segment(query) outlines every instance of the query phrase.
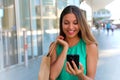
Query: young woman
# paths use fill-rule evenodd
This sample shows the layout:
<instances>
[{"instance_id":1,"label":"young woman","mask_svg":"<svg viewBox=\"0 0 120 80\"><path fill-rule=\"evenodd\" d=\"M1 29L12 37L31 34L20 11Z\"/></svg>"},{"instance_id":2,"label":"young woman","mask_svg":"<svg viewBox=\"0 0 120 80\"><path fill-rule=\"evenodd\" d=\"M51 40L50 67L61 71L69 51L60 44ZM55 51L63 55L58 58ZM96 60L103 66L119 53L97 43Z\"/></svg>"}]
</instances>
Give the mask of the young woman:
<instances>
[{"instance_id":1,"label":"young woman","mask_svg":"<svg viewBox=\"0 0 120 80\"><path fill-rule=\"evenodd\" d=\"M60 34L57 38L56 43L57 43L56 48L51 56L50 76L50 80L94 80L96 72L98 56L98 51L97 44L95 39L91 33L91 32L88 25L84 15L83 16L82 9L81 11L78 7L71 5L65 8L61 14L60 19ZM67 62L66 57L66 56L70 54L75 55L75 54L79 55L79 69L76 65L74 61L72 61L73 67L73 69L69 62ZM54 42L53 44L55 44Z\"/></svg>"}]
</instances>

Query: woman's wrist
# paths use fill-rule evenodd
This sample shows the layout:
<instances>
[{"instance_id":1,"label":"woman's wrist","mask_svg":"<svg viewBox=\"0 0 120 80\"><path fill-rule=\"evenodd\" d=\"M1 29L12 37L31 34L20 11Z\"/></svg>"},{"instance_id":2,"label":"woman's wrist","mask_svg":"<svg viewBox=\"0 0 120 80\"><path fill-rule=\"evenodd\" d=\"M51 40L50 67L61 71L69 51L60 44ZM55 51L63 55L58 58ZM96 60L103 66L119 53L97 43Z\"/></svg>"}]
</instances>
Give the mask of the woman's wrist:
<instances>
[{"instance_id":1,"label":"woman's wrist","mask_svg":"<svg viewBox=\"0 0 120 80\"><path fill-rule=\"evenodd\" d=\"M68 48L69 47L65 46L64 45L63 50L66 54L68 50Z\"/></svg>"},{"instance_id":2,"label":"woman's wrist","mask_svg":"<svg viewBox=\"0 0 120 80\"><path fill-rule=\"evenodd\" d=\"M68 49L69 45L67 44L66 43L63 47L64 49Z\"/></svg>"},{"instance_id":3,"label":"woman's wrist","mask_svg":"<svg viewBox=\"0 0 120 80\"><path fill-rule=\"evenodd\" d=\"M83 74L82 74L78 76L79 80L92 80L94 79L90 78L87 76Z\"/></svg>"},{"instance_id":4,"label":"woman's wrist","mask_svg":"<svg viewBox=\"0 0 120 80\"><path fill-rule=\"evenodd\" d=\"M84 76L86 76L82 73L78 75L78 77L80 80L84 80Z\"/></svg>"}]
</instances>

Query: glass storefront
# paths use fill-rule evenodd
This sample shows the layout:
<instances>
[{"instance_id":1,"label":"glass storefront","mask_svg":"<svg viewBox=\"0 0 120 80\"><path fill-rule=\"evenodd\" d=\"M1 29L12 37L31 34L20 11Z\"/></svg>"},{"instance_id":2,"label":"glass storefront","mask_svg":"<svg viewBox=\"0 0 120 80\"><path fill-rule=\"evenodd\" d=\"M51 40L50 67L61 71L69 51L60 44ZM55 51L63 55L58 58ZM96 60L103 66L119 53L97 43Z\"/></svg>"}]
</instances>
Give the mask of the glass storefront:
<instances>
[{"instance_id":1,"label":"glass storefront","mask_svg":"<svg viewBox=\"0 0 120 80\"><path fill-rule=\"evenodd\" d=\"M43 30L43 34L44 32L43 37L44 41L43 42L43 53L47 53L47 52L49 48L50 43L55 40L55 38L57 34L57 28L58 30L57 21L57 16L56 12L57 14L56 4L55 0L42 0L42 16Z\"/></svg>"},{"instance_id":2,"label":"glass storefront","mask_svg":"<svg viewBox=\"0 0 120 80\"><path fill-rule=\"evenodd\" d=\"M2 32L1 30L2 41L1 39L2 43L2 51L5 52L1 54L3 54L4 67L7 67L18 63L18 56L17 45L18 41L17 43L16 27L16 22L15 13L15 9L14 0L8 0L10 1L6 0L3 0L3 1L2 5L3 4L1 8L3 12L2 14L3 14L1 18L1 26Z\"/></svg>"},{"instance_id":3,"label":"glass storefront","mask_svg":"<svg viewBox=\"0 0 120 80\"><path fill-rule=\"evenodd\" d=\"M31 37L31 33L30 18L30 13L29 4L29 0L19 0L19 12L20 12L19 14L20 18L19 19L20 23L19 21L20 25L19 32L20 33L19 38L20 36L20 42L21 40L20 45L21 43L20 47L21 53L20 53L22 57L21 56L22 60L23 62L24 60L25 54L24 56L25 53L26 52L24 51L27 50L28 58L29 59L33 58L32 57L32 49L31 45L32 47L31 39L32 41ZM25 49L25 44L29 47L26 48L28 49L26 49ZM25 38L26 39L26 43L25 42ZM26 37L27 38L24 37L25 35Z\"/></svg>"},{"instance_id":4,"label":"glass storefront","mask_svg":"<svg viewBox=\"0 0 120 80\"><path fill-rule=\"evenodd\" d=\"M58 35L59 30L58 28L59 18L60 14L63 9L63 8L72 3L73 4L78 6L80 1L78 0L0 0L0 46L0 69L3 68L5 68L14 65L24 62L25 62L25 54L27 54L28 60L35 58L47 53L50 43L55 40L57 35Z\"/></svg>"},{"instance_id":5,"label":"glass storefront","mask_svg":"<svg viewBox=\"0 0 120 80\"><path fill-rule=\"evenodd\" d=\"M0 49L0 71L3 67L3 45L2 40L3 42L2 37L2 23L3 11L2 5L1 5L0 12L0 46L1 44ZM3 2L1 0L0 3L3 4Z\"/></svg>"}]
</instances>

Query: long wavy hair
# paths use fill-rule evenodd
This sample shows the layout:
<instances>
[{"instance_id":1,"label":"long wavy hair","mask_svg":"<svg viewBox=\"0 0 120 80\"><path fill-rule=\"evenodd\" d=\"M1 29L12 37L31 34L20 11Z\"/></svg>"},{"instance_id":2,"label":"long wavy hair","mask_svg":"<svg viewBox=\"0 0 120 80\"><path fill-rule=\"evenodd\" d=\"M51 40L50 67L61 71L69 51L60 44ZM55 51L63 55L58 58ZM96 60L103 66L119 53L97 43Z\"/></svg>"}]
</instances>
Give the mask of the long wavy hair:
<instances>
[{"instance_id":1,"label":"long wavy hair","mask_svg":"<svg viewBox=\"0 0 120 80\"><path fill-rule=\"evenodd\" d=\"M95 43L97 46L97 42L92 34L90 30L90 28L88 24L84 14L83 13L81 9L76 6L72 5L68 5L70 6L65 7L60 16L60 20L59 24L60 28L59 26L60 30L60 35L62 35L65 39L66 37L66 36L64 32L63 31L63 27L62 29L63 25L62 27L63 17L67 14L72 13L76 16L78 23L78 24L80 28L79 27L80 30L78 34L79 38L81 38L87 43L85 44L90 44Z\"/></svg>"}]
</instances>

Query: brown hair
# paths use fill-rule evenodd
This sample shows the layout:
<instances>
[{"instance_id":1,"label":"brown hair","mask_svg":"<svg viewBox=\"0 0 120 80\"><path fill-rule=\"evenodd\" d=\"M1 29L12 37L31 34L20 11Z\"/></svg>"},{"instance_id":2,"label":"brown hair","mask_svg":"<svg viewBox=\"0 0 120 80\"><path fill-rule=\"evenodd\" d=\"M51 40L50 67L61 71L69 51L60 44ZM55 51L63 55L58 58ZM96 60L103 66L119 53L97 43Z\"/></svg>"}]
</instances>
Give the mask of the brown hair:
<instances>
[{"instance_id":1,"label":"brown hair","mask_svg":"<svg viewBox=\"0 0 120 80\"><path fill-rule=\"evenodd\" d=\"M93 43L97 44L96 40L95 39L90 30L90 28L88 24L84 14L83 13L81 9L73 5L70 5L65 8L64 9L61 14L60 19L60 23L59 21L60 28L59 26L60 30L60 35L61 35L66 38L66 36L64 32L63 33L62 25L63 17L67 14L72 13L76 16L78 23L78 24L80 28L80 30L78 34L79 38L81 38L87 43L85 44L89 44Z\"/></svg>"}]
</instances>

